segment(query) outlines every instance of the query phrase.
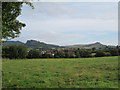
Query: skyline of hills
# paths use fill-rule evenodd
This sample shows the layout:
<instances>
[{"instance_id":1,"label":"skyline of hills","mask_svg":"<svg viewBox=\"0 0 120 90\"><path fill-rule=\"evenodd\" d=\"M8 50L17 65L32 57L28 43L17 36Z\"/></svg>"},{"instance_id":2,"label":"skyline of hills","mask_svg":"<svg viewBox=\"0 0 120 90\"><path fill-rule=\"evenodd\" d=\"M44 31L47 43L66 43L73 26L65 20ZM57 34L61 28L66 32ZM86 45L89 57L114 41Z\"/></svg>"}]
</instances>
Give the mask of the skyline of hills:
<instances>
[{"instance_id":1,"label":"skyline of hills","mask_svg":"<svg viewBox=\"0 0 120 90\"><path fill-rule=\"evenodd\" d=\"M35 40L27 40L26 43L24 43L20 41L6 41L3 45L3 46L8 45L25 45L29 48L38 48L44 50L52 49L65 48L84 48L89 49L94 47L99 48L103 48L107 46L111 47L115 47L116 46L105 45L99 42L97 42L89 44L79 44L69 45L63 46L51 44L46 43Z\"/></svg>"}]
</instances>

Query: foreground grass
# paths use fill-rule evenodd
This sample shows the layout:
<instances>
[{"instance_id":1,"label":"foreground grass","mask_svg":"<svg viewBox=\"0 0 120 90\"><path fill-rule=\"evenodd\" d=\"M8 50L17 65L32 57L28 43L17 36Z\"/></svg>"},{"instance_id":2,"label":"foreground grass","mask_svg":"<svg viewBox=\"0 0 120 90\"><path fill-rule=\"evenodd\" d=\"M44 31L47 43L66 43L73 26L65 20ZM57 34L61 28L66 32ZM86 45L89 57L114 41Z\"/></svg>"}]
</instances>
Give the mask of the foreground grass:
<instances>
[{"instance_id":1,"label":"foreground grass","mask_svg":"<svg viewBox=\"0 0 120 90\"><path fill-rule=\"evenodd\" d=\"M37 59L11 60L3 60L3 88L117 88L118 86L118 57L103 57L99 58L87 58L69 59Z\"/></svg>"}]
</instances>

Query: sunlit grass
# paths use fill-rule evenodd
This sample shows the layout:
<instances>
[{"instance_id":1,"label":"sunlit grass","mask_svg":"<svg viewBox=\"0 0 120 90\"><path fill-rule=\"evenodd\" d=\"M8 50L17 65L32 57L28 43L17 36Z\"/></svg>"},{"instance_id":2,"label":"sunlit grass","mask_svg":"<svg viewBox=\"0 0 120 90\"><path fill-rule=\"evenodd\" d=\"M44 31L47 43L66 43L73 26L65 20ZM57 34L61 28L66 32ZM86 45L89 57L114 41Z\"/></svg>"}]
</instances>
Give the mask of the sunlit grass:
<instances>
[{"instance_id":1,"label":"sunlit grass","mask_svg":"<svg viewBox=\"0 0 120 90\"><path fill-rule=\"evenodd\" d=\"M12 88L117 88L118 86L118 69L119 71L118 64L118 57L102 57L98 58L85 58L67 59L26 59L12 60L8 60L4 59L3 62L3 88L7 88L5 87Z\"/></svg>"}]
</instances>

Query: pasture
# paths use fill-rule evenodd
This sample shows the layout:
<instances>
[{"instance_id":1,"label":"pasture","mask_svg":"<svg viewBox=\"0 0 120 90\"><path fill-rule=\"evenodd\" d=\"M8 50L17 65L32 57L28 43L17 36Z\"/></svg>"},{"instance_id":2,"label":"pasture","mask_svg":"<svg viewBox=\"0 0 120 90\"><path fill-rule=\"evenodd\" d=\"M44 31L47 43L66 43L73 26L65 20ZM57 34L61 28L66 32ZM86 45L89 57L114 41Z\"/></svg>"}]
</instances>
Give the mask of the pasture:
<instances>
[{"instance_id":1,"label":"pasture","mask_svg":"<svg viewBox=\"0 0 120 90\"><path fill-rule=\"evenodd\" d=\"M118 69L119 71L118 64L118 57L116 56L114 57L107 57L89 58L80 58L64 59L60 58L62 59L18 59L14 60L4 59L2 61L2 71L3 79L2 84L3 82L3 88L118 88Z\"/></svg>"}]
</instances>

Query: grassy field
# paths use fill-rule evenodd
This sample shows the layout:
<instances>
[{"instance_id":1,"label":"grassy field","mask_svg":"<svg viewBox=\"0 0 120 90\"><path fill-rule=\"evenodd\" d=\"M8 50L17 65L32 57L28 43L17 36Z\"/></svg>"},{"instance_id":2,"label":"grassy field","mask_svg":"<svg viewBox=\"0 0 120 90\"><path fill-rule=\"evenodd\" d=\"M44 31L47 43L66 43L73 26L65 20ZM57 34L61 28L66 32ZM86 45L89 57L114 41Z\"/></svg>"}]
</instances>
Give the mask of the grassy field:
<instances>
[{"instance_id":1,"label":"grassy field","mask_svg":"<svg viewBox=\"0 0 120 90\"><path fill-rule=\"evenodd\" d=\"M98 58L86 58L68 59L37 59L11 60L4 59L3 62L3 88L118 88L118 57L102 57Z\"/></svg>"}]
</instances>

